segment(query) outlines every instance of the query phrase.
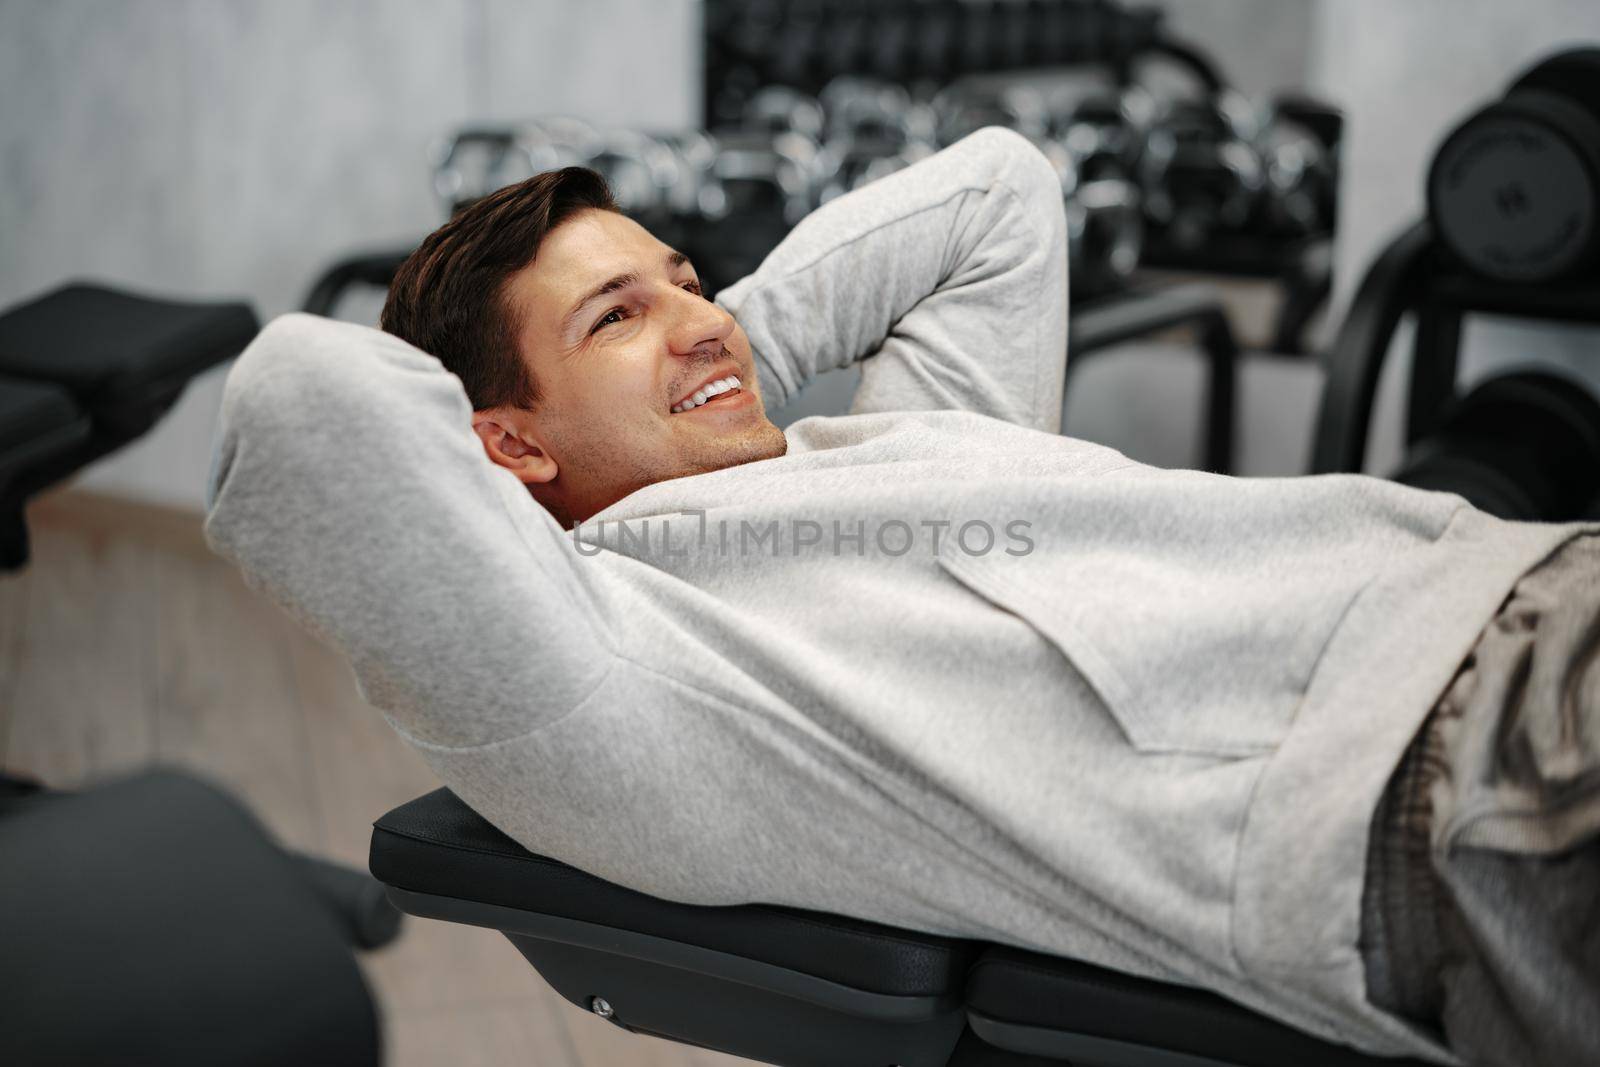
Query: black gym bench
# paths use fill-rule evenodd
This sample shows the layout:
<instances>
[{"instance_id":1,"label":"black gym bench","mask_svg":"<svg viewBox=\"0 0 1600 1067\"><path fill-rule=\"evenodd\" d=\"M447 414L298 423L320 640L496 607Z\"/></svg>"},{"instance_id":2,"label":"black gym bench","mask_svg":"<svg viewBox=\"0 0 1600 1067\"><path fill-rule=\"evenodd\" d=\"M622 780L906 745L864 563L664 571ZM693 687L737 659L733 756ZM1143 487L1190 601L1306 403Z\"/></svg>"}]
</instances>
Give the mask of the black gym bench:
<instances>
[{"instance_id":1,"label":"black gym bench","mask_svg":"<svg viewBox=\"0 0 1600 1067\"><path fill-rule=\"evenodd\" d=\"M626 889L520 847L444 788L384 814L371 835L370 868L399 908L414 915L501 930L563 998L625 1029L789 1067L1038 1067L1068 1063L1091 1067L1421 1067L1416 1062L1375 1058L1310 1037L1210 993L1124 975L1067 959L899 929L822 913L772 906L703 907L674 903Z\"/></svg>"},{"instance_id":2,"label":"black gym bench","mask_svg":"<svg viewBox=\"0 0 1600 1067\"><path fill-rule=\"evenodd\" d=\"M174 403L192 377L239 352L259 330L256 316L247 304L182 302L144 297L89 283L72 283L0 315L0 570L19 568L29 559L24 507L28 498L145 433Z\"/></svg>"}]
</instances>

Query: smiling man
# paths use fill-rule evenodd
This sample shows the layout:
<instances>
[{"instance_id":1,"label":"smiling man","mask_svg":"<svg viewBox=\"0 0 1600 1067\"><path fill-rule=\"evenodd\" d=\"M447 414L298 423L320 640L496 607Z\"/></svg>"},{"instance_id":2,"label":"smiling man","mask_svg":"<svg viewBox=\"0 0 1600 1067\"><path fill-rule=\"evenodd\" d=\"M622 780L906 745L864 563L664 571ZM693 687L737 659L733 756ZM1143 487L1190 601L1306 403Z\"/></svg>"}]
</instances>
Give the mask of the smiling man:
<instances>
[{"instance_id":1,"label":"smiling man","mask_svg":"<svg viewBox=\"0 0 1600 1067\"><path fill-rule=\"evenodd\" d=\"M763 410L750 342L731 314L705 298L689 260L618 211L600 177L587 169L567 167L493 193L428 238L397 275L381 320L383 328L436 355L460 376L475 409L473 424L491 460L515 474L564 527L582 521L646 485L784 454L788 443Z\"/></svg>"},{"instance_id":2,"label":"smiling man","mask_svg":"<svg viewBox=\"0 0 1600 1067\"><path fill-rule=\"evenodd\" d=\"M825 206L804 220L755 272L708 302L684 259L614 210L598 178L580 170L546 174L478 201L425 241L396 279L380 330L293 314L271 323L229 374L206 529L212 546L350 659L363 692L463 800L526 847L645 893L696 904L783 904L1033 949L1215 991L1304 1030L1379 1054L1526 1066L1600 1061L1600 843L1600 524L1505 523L1450 495L1355 475L1253 480L1153 467L1059 432L1067 333L1066 230L1057 175L1026 139L992 128ZM821 372L861 364L850 414L799 420L781 434L765 416ZM648 535L594 544L608 520Z\"/></svg>"}]
</instances>

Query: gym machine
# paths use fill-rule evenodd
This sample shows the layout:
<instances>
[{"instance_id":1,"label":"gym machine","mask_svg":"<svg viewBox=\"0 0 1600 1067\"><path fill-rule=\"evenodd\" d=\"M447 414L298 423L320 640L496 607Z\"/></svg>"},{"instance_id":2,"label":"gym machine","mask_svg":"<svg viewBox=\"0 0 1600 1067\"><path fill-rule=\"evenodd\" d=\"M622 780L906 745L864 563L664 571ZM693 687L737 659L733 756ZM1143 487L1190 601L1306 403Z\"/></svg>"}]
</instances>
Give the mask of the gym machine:
<instances>
[{"instance_id":1,"label":"gym machine","mask_svg":"<svg viewBox=\"0 0 1600 1067\"><path fill-rule=\"evenodd\" d=\"M200 303L153 299L88 283L70 283L0 315L0 571L21 568L29 559L24 504L33 495L145 433L166 413L193 377L241 351L259 329L255 313L243 303Z\"/></svg>"}]
</instances>

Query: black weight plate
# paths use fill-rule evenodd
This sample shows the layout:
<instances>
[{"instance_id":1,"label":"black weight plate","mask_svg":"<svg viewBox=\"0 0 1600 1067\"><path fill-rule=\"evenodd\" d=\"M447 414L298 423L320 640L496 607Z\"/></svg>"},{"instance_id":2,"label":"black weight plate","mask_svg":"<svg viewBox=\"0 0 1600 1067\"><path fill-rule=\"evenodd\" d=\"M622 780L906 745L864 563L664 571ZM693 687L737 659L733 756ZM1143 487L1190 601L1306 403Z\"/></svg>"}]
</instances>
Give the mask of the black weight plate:
<instances>
[{"instance_id":1,"label":"black weight plate","mask_svg":"<svg viewBox=\"0 0 1600 1067\"><path fill-rule=\"evenodd\" d=\"M1454 254L1471 269L1496 280L1526 282L1553 280L1581 266L1594 252L1600 217L1600 123L1582 108L1555 94L1526 90L1482 110L1458 127L1447 139L1435 157L1428 179L1429 210L1438 235Z\"/></svg>"}]
</instances>

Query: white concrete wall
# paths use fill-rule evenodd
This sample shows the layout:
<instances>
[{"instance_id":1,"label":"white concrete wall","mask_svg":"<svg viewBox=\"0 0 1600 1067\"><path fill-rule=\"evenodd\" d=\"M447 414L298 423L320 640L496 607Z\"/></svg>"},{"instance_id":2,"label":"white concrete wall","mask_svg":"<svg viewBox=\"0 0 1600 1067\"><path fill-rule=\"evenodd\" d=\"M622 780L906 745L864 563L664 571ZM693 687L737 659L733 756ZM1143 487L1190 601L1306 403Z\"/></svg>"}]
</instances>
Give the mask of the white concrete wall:
<instances>
[{"instance_id":1,"label":"white concrete wall","mask_svg":"<svg viewBox=\"0 0 1600 1067\"><path fill-rule=\"evenodd\" d=\"M677 127L695 120L699 106L699 13L695 0L391 0L0 0L0 307L74 278L91 277L155 294L247 299L264 319L296 307L319 271L351 250L412 243L442 220L430 190L429 143L461 122L556 112ZM173 412L149 435L86 472L80 485L177 506L200 507L223 375L221 368L195 381Z\"/></svg>"}]
</instances>

